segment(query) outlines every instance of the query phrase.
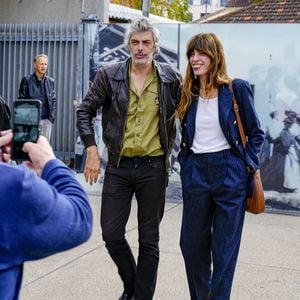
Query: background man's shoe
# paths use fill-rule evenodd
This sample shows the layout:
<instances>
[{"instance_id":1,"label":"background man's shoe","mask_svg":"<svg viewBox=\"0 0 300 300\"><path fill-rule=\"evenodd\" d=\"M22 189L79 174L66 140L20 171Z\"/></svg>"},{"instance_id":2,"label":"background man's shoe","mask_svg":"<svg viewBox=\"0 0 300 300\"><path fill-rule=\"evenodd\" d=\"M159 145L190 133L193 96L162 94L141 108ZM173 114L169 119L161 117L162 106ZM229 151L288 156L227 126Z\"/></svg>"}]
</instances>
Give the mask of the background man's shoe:
<instances>
[{"instance_id":1,"label":"background man's shoe","mask_svg":"<svg viewBox=\"0 0 300 300\"><path fill-rule=\"evenodd\" d=\"M133 300L134 299L132 294L130 294L123 292L121 296L118 300Z\"/></svg>"}]
</instances>

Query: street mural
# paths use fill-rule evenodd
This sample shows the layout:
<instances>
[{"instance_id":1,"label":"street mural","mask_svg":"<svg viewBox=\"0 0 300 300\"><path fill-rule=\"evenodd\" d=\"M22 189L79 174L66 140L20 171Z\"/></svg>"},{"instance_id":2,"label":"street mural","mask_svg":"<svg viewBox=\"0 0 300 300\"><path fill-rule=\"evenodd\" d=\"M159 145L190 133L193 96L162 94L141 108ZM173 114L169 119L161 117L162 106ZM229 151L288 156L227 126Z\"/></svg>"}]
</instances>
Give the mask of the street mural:
<instances>
[{"instance_id":1,"label":"street mural","mask_svg":"<svg viewBox=\"0 0 300 300\"><path fill-rule=\"evenodd\" d=\"M200 32L215 32L223 42L229 74L234 78L238 77L248 80L253 88L255 105L266 136L260 155L261 163L261 173L266 197L267 211L274 211L295 214L300 214L300 69L300 58L299 54L300 42L294 38L296 31L300 32L300 26L255 25L251 24L240 26L233 24L220 25L212 24L156 24L161 34L161 54L155 59L175 65L184 75L186 63L185 48L190 36ZM91 83L97 71L102 66L109 63L121 61L128 57L128 52L123 43L123 39L127 24L99 24L96 34L90 42L90 74L89 79ZM176 123L178 128L174 149L171 158L170 176L167 197L168 201L181 201L181 190L179 172L179 165L177 161L180 139L180 124ZM105 168L107 155L105 147L102 141L101 118L101 110L94 121L95 134L98 145L99 152L102 158L102 168ZM78 151L85 152L78 137L77 144ZM268 41L264 38L268 34Z\"/></svg>"}]
</instances>

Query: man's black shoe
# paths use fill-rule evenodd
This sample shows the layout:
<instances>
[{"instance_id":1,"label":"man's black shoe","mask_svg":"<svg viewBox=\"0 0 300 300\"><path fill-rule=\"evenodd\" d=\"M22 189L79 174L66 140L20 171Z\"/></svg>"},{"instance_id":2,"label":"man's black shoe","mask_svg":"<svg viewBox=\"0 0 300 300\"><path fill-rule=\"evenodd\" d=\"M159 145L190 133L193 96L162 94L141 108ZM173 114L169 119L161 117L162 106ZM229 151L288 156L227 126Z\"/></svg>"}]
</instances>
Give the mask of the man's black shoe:
<instances>
[{"instance_id":1,"label":"man's black shoe","mask_svg":"<svg viewBox=\"0 0 300 300\"><path fill-rule=\"evenodd\" d=\"M132 294L129 294L125 292L124 291L118 300L133 300L134 299Z\"/></svg>"}]
</instances>

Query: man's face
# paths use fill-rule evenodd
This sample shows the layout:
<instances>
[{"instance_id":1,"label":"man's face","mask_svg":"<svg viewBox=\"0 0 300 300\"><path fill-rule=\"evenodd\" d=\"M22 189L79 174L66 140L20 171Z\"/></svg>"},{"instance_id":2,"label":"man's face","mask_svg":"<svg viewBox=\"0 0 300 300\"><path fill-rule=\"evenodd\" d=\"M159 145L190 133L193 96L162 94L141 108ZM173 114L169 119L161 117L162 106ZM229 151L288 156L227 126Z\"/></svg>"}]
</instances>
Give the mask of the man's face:
<instances>
[{"instance_id":1,"label":"man's face","mask_svg":"<svg viewBox=\"0 0 300 300\"><path fill-rule=\"evenodd\" d=\"M48 63L48 59L44 58L45 57L42 57L38 58L36 62L34 64L34 68L37 74L40 75L45 75L46 71L47 71Z\"/></svg>"},{"instance_id":2,"label":"man's face","mask_svg":"<svg viewBox=\"0 0 300 300\"><path fill-rule=\"evenodd\" d=\"M133 64L146 65L152 62L154 50L155 50L152 32L148 31L146 32L136 32L132 34L129 44L129 49L132 59Z\"/></svg>"}]
</instances>

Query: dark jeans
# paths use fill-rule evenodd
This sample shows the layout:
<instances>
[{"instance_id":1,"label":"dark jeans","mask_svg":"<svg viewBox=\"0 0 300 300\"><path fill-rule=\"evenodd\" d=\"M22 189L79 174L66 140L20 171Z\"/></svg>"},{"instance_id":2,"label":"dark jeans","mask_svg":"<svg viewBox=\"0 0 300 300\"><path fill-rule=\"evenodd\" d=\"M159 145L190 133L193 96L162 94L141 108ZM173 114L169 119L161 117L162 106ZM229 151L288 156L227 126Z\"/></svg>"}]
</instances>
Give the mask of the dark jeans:
<instances>
[{"instance_id":1,"label":"dark jeans","mask_svg":"<svg viewBox=\"0 0 300 300\"><path fill-rule=\"evenodd\" d=\"M196 300L210 299L229 300L234 273L238 255L244 219L246 198L248 173L244 161L238 157L230 149L214 153L191 155L181 161L181 174L183 194L183 214L180 243L185 263L191 299Z\"/></svg>"},{"instance_id":2,"label":"dark jeans","mask_svg":"<svg viewBox=\"0 0 300 300\"><path fill-rule=\"evenodd\" d=\"M123 282L125 291L130 294L134 293L134 300L152 300L155 289L159 259L159 225L163 217L165 201L165 191L167 183L167 174L165 170L165 157L138 157L136 158L122 158L120 164L119 169L108 163L106 168L102 196L101 218L102 236L109 253L113 260L117 266L119 274ZM139 250L137 264L125 237L125 229L130 213L132 197L134 193L137 201L137 208L139 244Z\"/></svg>"}]
</instances>

